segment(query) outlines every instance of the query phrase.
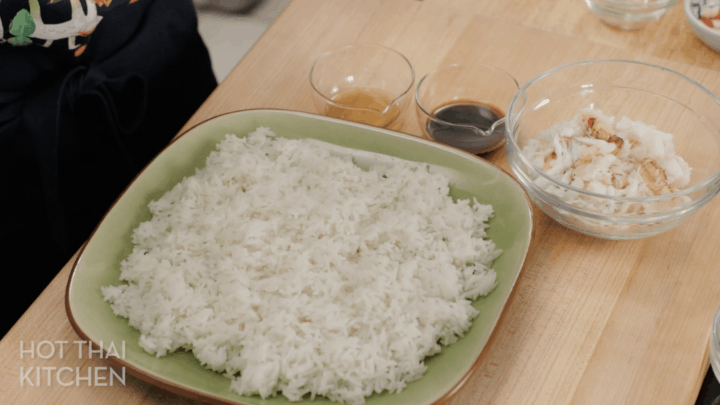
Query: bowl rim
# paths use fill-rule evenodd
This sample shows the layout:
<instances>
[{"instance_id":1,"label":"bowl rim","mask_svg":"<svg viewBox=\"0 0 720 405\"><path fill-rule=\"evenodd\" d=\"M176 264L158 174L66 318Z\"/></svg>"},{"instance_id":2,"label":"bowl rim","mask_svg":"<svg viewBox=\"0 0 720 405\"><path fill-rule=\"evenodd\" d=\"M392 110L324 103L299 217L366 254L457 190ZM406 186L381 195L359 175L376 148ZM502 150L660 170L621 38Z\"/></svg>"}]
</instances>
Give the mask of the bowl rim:
<instances>
[{"instance_id":1,"label":"bowl rim","mask_svg":"<svg viewBox=\"0 0 720 405\"><path fill-rule=\"evenodd\" d=\"M534 183L524 172L516 168L516 162L509 162L510 166L517 178L523 186L528 194L557 209L563 210L570 214L601 221L611 221L618 224L643 224L669 221L693 212L706 204L720 192L720 189L710 193L705 193L699 198L690 202L668 210L648 213L641 215L618 214L606 213L596 210L590 210L576 206L571 203L562 200L547 192Z\"/></svg>"},{"instance_id":2,"label":"bowl rim","mask_svg":"<svg viewBox=\"0 0 720 405\"><path fill-rule=\"evenodd\" d=\"M720 29L712 29L704 24L697 18L692 14L690 7L692 0L683 0L683 8L685 16L691 26L699 30L705 34L715 37L720 39Z\"/></svg>"},{"instance_id":3,"label":"bowl rim","mask_svg":"<svg viewBox=\"0 0 720 405\"><path fill-rule=\"evenodd\" d=\"M558 71L575 66L603 63L614 63L645 66L673 74L687 81L704 92L720 107L720 100L709 90L701 84L685 75L665 67L645 62L621 59L594 59L568 63L555 67L540 74L523 85L512 99L508 108L505 134L509 152L511 148L516 151L521 161L533 170L534 174L545 179L553 185L579 193L583 195L604 199L621 203L648 202L666 200L691 194L704 188L720 179L720 168L706 178L693 186L674 193L645 197L630 197L614 196L593 192L575 187L552 178L534 164L524 155L515 138L509 134L516 124L513 111L517 108L516 104L520 97L525 95L527 89L536 82ZM702 198L697 198L692 201L702 200ZM703 195L710 193L706 191Z\"/></svg>"},{"instance_id":4,"label":"bowl rim","mask_svg":"<svg viewBox=\"0 0 720 405\"><path fill-rule=\"evenodd\" d=\"M328 97L315 86L313 79L313 74L318 62L325 57L337 52L363 48L373 48L385 50L400 56L407 64L410 70L410 80L409 85L380 112L381 114L385 113L412 89L415 82L415 71L413 66L409 59L397 50L382 45L371 43L354 43L335 49L330 50L319 55L313 62L309 72L309 81L313 91L318 95L323 98L326 103L338 107L375 112L379 112L373 109L361 107L351 106L344 104L337 103Z\"/></svg>"},{"instance_id":5,"label":"bowl rim","mask_svg":"<svg viewBox=\"0 0 720 405\"><path fill-rule=\"evenodd\" d=\"M415 87L414 94L414 98L417 106L427 118L435 122L451 127L468 128L477 134L477 129L475 126L468 124L457 124L436 117L427 110L420 101L420 87L430 75L433 75L447 69L462 68L477 68L475 67L490 68L503 74L512 80L517 88L516 92L521 88L520 84L514 76L505 70L493 65L478 63L454 63L452 64L440 66L427 73L420 79ZM507 117L507 112L502 113ZM502 119L501 117L498 121Z\"/></svg>"},{"instance_id":6,"label":"bowl rim","mask_svg":"<svg viewBox=\"0 0 720 405\"><path fill-rule=\"evenodd\" d=\"M625 0L587 0L585 1L591 3L595 6L609 11L618 12L642 12L653 13L660 9L668 9L675 5L678 0L649 0L636 3Z\"/></svg>"},{"instance_id":7,"label":"bowl rim","mask_svg":"<svg viewBox=\"0 0 720 405\"><path fill-rule=\"evenodd\" d=\"M720 368L717 366L720 365L720 308L719 306L716 312L715 312L711 326L711 330L709 346L709 356L711 365L711 369L715 375L718 380L720 380Z\"/></svg>"}]
</instances>

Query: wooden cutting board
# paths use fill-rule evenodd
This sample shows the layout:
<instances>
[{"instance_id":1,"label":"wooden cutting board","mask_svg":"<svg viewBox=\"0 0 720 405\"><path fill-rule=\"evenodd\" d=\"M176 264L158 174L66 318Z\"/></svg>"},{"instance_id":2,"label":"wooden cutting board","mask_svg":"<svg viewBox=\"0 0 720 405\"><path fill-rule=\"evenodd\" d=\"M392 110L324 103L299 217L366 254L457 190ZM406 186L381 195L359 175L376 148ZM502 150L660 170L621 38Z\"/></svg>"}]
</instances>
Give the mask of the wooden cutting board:
<instances>
[{"instance_id":1,"label":"wooden cutting board","mask_svg":"<svg viewBox=\"0 0 720 405\"><path fill-rule=\"evenodd\" d=\"M680 227L655 237L634 241L607 241L586 236L560 226L536 208L533 242L516 291L486 351L482 367L450 403L455 404L693 404L708 365L707 346L713 313L720 303L720 271L717 267L720 238L720 201L713 201ZM424 1L302 1L293 3L223 83L226 91L217 91L188 125L224 112L249 108L270 107L315 112L307 76L313 59L324 52L354 42L378 43L400 51L413 63L417 79L440 65L461 62L478 62L495 65L513 74L521 84L548 69L574 61L603 58L622 58L654 63L680 71L720 95L720 57L711 53L690 33L678 4L662 22L643 32L619 31L603 25L581 1L559 0L489 2L428 0ZM412 107L406 113L402 132L422 136ZM504 147L486 158L509 172ZM697 52L679 50L678 35ZM553 21L543 9L566 14ZM650 43L655 36L661 45Z\"/></svg>"}]
</instances>

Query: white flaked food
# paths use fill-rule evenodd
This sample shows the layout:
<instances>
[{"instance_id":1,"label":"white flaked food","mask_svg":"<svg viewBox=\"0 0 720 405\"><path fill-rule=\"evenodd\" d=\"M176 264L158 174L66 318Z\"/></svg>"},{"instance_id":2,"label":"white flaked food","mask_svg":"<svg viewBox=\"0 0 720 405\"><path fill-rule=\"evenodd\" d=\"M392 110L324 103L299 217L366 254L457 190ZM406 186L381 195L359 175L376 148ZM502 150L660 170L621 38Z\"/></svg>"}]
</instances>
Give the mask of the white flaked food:
<instances>
[{"instance_id":1,"label":"white flaked food","mask_svg":"<svg viewBox=\"0 0 720 405\"><path fill-rule=\"evenodd\" d=\"M292 400L321 395L337 401L360 405L373 392L400 392L408 382L419 379L426 369L423 360L464 334L477 314L470 300L489 293L495 287L495 272L488 266L501 253L486 236L487 220L494 214L491 206L463 200L453 202L445 176L428 172L426 165L397 160L394 164L363 171L348 157L335 156L317 142L277 138L265 127L243 138L229 135L207 159L207 164L150 205L152 219L139 225L133 234L134 251L121 263L121 285L104 287L102 292L116 314L128 318L131 325L141 331L140 346L159 357L181 348L190 349L202 364L229 377L231 389L243 395L273 396L279 393Z\"/></svg>"},{"instance_id":2,"label":"white flaked food","mask_svg":"<svg viewBox=\"0 0 720 405\"><path fill-rule=\"evenodd\" d=\"M611 196L626 197L647 197L675 193L690 183L691 169L685 160L676 154L672 135L661 131L655 127L624 117L617 120L597 109L583 109L573 118L541 132L538 138L529 140L522 151L533 163L554 179L578 189ZM642 214L668 209L691 201L687 196L674 198L668 201L626 203L592 198L570 189L556 186L543 177L537 177L534 182L551 194L573 205L605 214Z\"/></svg>"}]
</instances>

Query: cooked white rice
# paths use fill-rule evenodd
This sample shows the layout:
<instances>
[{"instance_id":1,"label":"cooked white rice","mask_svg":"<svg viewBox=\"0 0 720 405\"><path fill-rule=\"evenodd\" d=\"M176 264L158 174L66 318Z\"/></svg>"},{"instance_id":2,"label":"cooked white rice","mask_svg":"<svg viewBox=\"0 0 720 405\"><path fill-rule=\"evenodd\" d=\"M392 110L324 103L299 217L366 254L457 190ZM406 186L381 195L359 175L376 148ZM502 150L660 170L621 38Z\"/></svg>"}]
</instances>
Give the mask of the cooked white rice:
<instances>
[{"instance_id":1,"label":"cooked white rice","mask_svg":"<svg viewBox=\"0 0 720 405\"><path fill-rule=\"evenodd\" d=\"M149 205L153 218L139 225L133 235L134 250L121 265L123 285L103 287L102 292L116 314L129 319L129 324L141 331L140 346L159 357L181 348L191 350L202 364L231 378L231 389L243 395L273 396L279 393L292 400L321 395L336 401L358 404L374 392L398 392L426 371L423 360L464 334L477 314L470 300L489 293L495 287L495 272L488 267L500 252L484 233L493 207L465 200L452 201L446 176L428 173L428 166L399 160L395 165L363 171L347 157L338 157L316 141L279 139L267 128L260 128L243 139L230 134L207 159L207 165Z\"/></svg>"}]
</instances>

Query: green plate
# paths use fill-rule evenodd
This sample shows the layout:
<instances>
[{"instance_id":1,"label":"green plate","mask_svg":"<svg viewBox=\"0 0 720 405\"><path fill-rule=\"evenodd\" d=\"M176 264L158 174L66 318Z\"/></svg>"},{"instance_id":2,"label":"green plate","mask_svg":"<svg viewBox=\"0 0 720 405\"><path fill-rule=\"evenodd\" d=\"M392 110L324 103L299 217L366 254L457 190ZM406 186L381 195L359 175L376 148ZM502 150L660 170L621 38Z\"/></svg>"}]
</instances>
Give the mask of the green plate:
<instances>
[{"instance_id":1,"label":"green plate","mask_svg":"<svg viewBox=\"0 0 720 405\"><path fill-rule=\"evenodd\" d=\"M230 380L201 366L191 353L181 352L158 358L145 352L138 344L140 333L130 326L127 319L114 315L109 304L104 301L100 287L119 284L120 262L132 252L131 234L134 228L151 217L147 203L159 198L185 177L193 175L198 167L204 166L206 158L227 133L245 136L260 126L268 127L283 138L312 138L348 148L362 165L379 158L362 151L370 151L414 161L425 162L449 175L451 179L451 196L464 199L475 196L480 203L493 205L495 213L487 233L503 252L492 266L497 272L498 287L486 297L479 298L472 304L480 313L467 334L455 344L445 348L441 353L427 360L428 370L420 380L411 383L399 394L376 394L366 399L368 405L431 404L452 394L469 378L481 362L480 356L501 314L523 265L530 242L532 222L530 204L520 185L511 177L495 166L465 152L400 133L311 114L277 110L251 110L227 114L202 123L179 137L154 159L123 193L106 215L85 246L73 268L66 294L66 309L71 323L81 337L107 349L113 344L120 358L110 357L111 361L126 369L127 373L180 394L217 403L259 405L292 404L283 396L263 400L258 396L241 396L229 390ZM333 403L324 398L300 402Z\"/></svg>"}]
</instances>

